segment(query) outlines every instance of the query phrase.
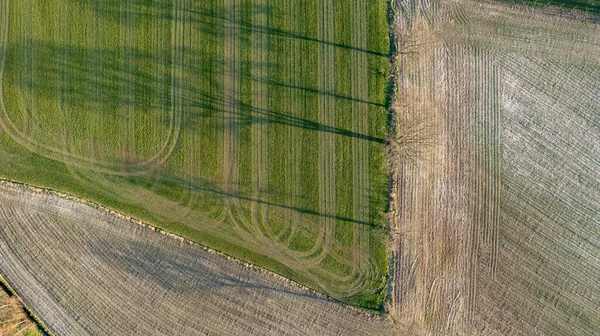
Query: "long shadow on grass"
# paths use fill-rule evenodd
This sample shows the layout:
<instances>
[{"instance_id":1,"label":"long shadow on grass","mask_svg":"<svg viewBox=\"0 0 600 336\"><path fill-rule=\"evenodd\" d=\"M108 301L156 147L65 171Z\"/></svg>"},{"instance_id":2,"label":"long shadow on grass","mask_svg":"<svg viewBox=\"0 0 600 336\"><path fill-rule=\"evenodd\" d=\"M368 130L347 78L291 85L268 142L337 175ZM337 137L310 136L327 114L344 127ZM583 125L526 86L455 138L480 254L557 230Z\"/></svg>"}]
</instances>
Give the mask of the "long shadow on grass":
<instances>
[{"instance_id":1,"label":"long shadow on grass","mask_svg":"<svg viewBox=\"0 0 600 336\"><path fill-rule=\"evenodd\" d=\"M295 206L277 203L252 197L241 193L231 193L217 187L212 183L198 180L194 181L187 180L177 177L173 174L163 174L161 180L161 184L184 186L186 186L192 191L212 194L219 197L224 197L236 199L243 201L251 202L272 207L295 211L304 215L311 215L323 218L332 219L338 221L342 221L362 225L366 225L370 227L380 227L373 222L359 220L352 218L321 212L311 209ZM148 181L149 185L154 182Z\"/></svg>"},{"instance_id":2,"label":"long shadow on grass","mask_svg":"<svg viewBox=\"0 0 600 336\"><path fill-rule=\"evenodd\" d=\"M292 89L304 91L310 93L321 95L330 96L337 99L346 100L351 102L362 103L378 107L386 107L386 104L379 103L367 100L358 99L353 97L338 94L323 90L313 88L290 84L280 83L272 80L262 81L255 79L253 79L254 82L267 84L269 85L282 87L288 89Z\"/></svg>"},{"instance_id":3,"label":"long shadow on grass","mask_svg":"<svg viewBox=\"0 0 600 336\"><path fill-rule=\"evenodd\" d=\"M23 73L22 86L23 92L30 92L53 99L63 97L68 105L88 101L106 106L121 105L148 105L154 94L163 91L170 96L171 82L170 68L161 70L151 67L154 56L135 47L129 47L123 50L86 48L72 45L64 45L32 40L11 43L7 55L8 62L4 73ZM126 91L134 91L134 96L125 95ZM162 53L169 55L171 50Z\"/></svg>"},{"instance_id":4,"label":"long shadow on grass","mask_svg":"<svg viewBox=\"0 0 600 336\"><path fill-rule=\"evenodd\" d=\"M215 33L214 27L227 25L239 30L254 33L263 34L299 40L331 46L342 49L360 52L375 56L384 57L389 57L389 54L369 49L361 48L333 41L327 41L311 36L270 26L257 25L243 20L232 22L226 15L226 11L223 6L211 4L213 6L197 5L196 8L193 4L179 10L183 12L182 17L185 22L197 24L209 24L211 33ZM155 1L150 4L144 3L137 3L135 8L130 8L119 3L89 5L88 0L77 0L83 5L87 6L97 15L101 17L108 17L115 21L121 21L123 16L131 15L148 18L166 20L173 20L173 1L169 0ZM269 7L265 7L257 10L262 13L270 13ZM209 31L203 31L203 33L208 33ZM255 4L253 9L256 10Z\"/></svg>"},{"instance_id":5,"label":"long shadow on grass","mask_svg":"<svg viewBox=\"0 0 600 336\"><path fill-rule=\"evenodd\" d=\"M27 75L22 82L21 90L54 99L58 97L75 108L81 102L90 102L102 107L102 113L116 113L122 106L137 106L141 112L157 103L156 108L170 106L172 77L169 71L151 70L155 73L149 73L136 67L126 68L120 63L120 51L88 49L69 45L68 46L30 40L22 44L12 44L8 51L10 58L17 59L16 55L26 51L28 63L34 58L36 63L30 63L27 68L35 70L36 78ZM212 116L219 113L234 117L243 125L249 125L253 123L266 123L284 125L314 131L325 132L381 144L385 144L385 139L355 132L350 130L287 114L274 108L260 109L242 101L230 102L220 93L215 93L212 87L199 87L182 79L177 79L177 83L182 83L184 94L183 108L186 128L193 130L196 118ZM265 84L283 87L290 90L298 90L317 95L329 95L335 98L379 106L383 105L349 97L298 86L289 85L268 80ZM153 55L132 47L129 53L140 64L152 64ZM210 78L215 75L208 69L203 69L196 65L191 70L196 74ZM233 103L240 107L236 113L223 107ZM16 63L7 65L14 68L17 73L24 64ZM204 113L195 113L199 107Z\"/></svg>"},{"instance_id":6,"label":"long shadow on grass","mask_svg":"<svg viewBox=\"0 0 600 336\"><path fill-rule=\"evenodd\" d=\"M265 123L295 127L313 131L331 133L337 135L354 138L381 144L385 144L386 140L382 138L356 132L343 128L327 125L311 120L287 114L272 108L266 109L258 108L242 101L234 102L229 102L224 99L208 94L196 93L194 98L187 97L184 101L185 107L200 108L211 112L199 114L188 114L185 125L190 128L195 130L194 119L200 117L212 117L216 114L223 114L227 117L234 118L242 126L247 126L256 123ZM231 104L235 104L240 107L236 112L222 107Z\"/></svg>"}]
</instances>

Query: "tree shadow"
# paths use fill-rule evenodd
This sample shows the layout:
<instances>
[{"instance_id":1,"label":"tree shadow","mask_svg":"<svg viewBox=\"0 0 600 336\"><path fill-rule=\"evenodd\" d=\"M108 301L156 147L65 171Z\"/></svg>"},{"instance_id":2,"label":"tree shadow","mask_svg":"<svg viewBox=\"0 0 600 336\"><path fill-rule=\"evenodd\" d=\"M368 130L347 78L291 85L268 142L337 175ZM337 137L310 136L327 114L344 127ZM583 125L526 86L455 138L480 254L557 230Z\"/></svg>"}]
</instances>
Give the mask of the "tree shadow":
<instances>
[{"instance_id":1,"label":"tree shadow","mask_svg":"<svg viewBox=\"0 0 600 336\"><path fill-rule=\"evenodd\" d=\"M11 43L6 56L10 60L6 66L5 73L16 72L24 72L31 75L23 77L21 89L25 92L34 92L38 95L54 97L58 94L69 97L71 102L88 101L102 105L113 102L126 105L147 105L154 94L160 91L168 91L171 87L171 72L153 68L150 73L141 69L140 64L145 64L147 69L151 69L147 65L152 63L153 55L134 47L128 48L127 54L128 58L135 59L137 64L130 65L124 64L121 50L99 49L29 40L23 43ZM128 96L124 94L125 90L131 90L136 92L134 96Z\"/></svg>"},{"instance_id":2,"label":"tree shadow","mask_svg":"<svg viewBox=\"0 0 600 336\"><path fill-rule=\"evenodd\" d=\"M386 144L386 139L356 132L339 127L328 125L304 118L287 114L274 108L262 109L241 100L228 102L225 98L205 93L197 93L193 98L189 97L185 98L184 105L192 108L199 109L203 112L188 115L185 123L187 128L194 130L198 127L195 118L206 118L213 117L217 114L222 114L225 119L231 118L241 126L247 126L257 123L264 123L276 125L281 125L299 128L312 131L329 133L333 134L381 144ZM240 107L234 110L223 107L230 105L236 105Z\"/></svg>"},{"instance_id":3,"label":"tree shadow","mask_svg":"<svg viewBox=\"0 0 600 336\"><path fill-rule=\"evenodd\" d=\"M322 132L379 144L386 144L385 139L344 128L321 123L316 120L282 111L278 105L265 108L256 107L245 98L235 100L222 92L222 82L224 57L216 54L202 55L202 51L193 46L179 47L174 52L171 45L155 46L154 51L164 56L164 66L155 66L156 54L141 49L134 45L127 45L114 48L87 48L68 43L53 43L28 39L24 41L10 41L8 54L12 60L10 72L18 72L19 68L27 69L34 68L35 76L27 76L20 83L22 92L32 92L49 100L60 99L72 107L82 108L85 113L107 113L118 119L119 108L133 106L135 113L149 113L149 109L159 110L173 107L174 102L172 92L174 84L182 94L177 103L183 112L183 128L190 131L199 131L201 118L212 118L233 119L237 126L248 126L256 123L287 126L315 132ZM322 212L312 209L275 203L241 194L230 194L208 183L193 184L195 190L285 209L308 215L371 226L369 222ZM384 108L382 104L299 85L283 83L269 79L259 81L247 74L241 74L241 82L283 89L289 92L299 91L300 95L328 96L337 99ZM265 34L313 42L331 44L313 38L269 28L231 22L241 31ZM223 23L228 24L225 18L220 15L218 10L210 11L191 11L187 14L192 17L198 16ZM107 15L114 12L122 15L120 6L109 3L105 6L96 6L92 9ZM163 15L165 19L172 19L170 7L163 1L157 15ZM219 37L218 29L205 24L201 34ZM174 61L183 70L181 76L171 70ZM337 47L362 52L366 51L332 43ZM84 110L92 104L103 107L98 110ZM173 54L189 57L185 62L178 58L172 58ZM171 122L164 112L163 127ZM189 185L189 181L179 180L180 185ZM187 80L194 77L201 77L203 81ZM199 59L205 56L210 59L204 63ZM145 13L151 10L147 8L139 11ZM268 68L273 64L259 64ZM316 107L306 105L307 109ZM139 15L134 11L130 15Z\"/></svg>"},{"instance_id":4,"label":"tree shadow","mask_svg":"<svg viewBox=\"0 0 600 336\"><path fill-rule=\"evenodd\" d=\"M34 93L54 100L57 94L69 104L78 104L78 102L90 102L103 107L102 113L116 112L120 107L127 106L138 107L141 113L148 109L160 109L171 105L171 98L172 81L176 80L182 86L185 127L194 130L195 118L213 116L219 113L232 116L242 125L248 125L252 123L269 123L335 134L381 144L385 144L385 139L360 133L282 112L275 108L261 109L241 100L237 101L229 101L223 94L213 92L211 87L203 88L191 83L186 83L185 78L173 78L169 66L162 70L152 69L153 73L149 73L136 66L124 66L121 61L121 51L117 50L84 48L70 45L61 45L29 40L24 45L17 43L11 44L8 53L8 58L19 59L16 55L23 50L31 52L25 57L30 63L9 65L9 71L19 71L19 67L26 65L34 69L36 77L30 76L24 78L22 91ZM360 103L370 104L369 102L307 88L279 83L269 80L265 82L254 81L287 89L304 91L318 95L329 95L335 98ZM130 48L128 55L140 63L152 64L153 55L136 48ZM195 67L193 71L194 75L210 77L215 75L211 70ZM235 111L223 107L234 104L240 108ZM36 63L31 63L32 58L36 59ZM87 111L92 114L100 111ZM165 124L171 122L164 119ZM185 72L192 69L184 68Z\"/></svg>"},{"instance_id":5,"label":"tree shadow","mask_svg":"<svg viewBox=\"0 0 600 336\"><path fill-rule=\"evenodd\" d=\"M247 195L240 192L232 193L217 187L214 183L197 178L189 179L184 179L173 174L161 174L161 183L174 184L188 187L192 191L210 194L218 197L235 199L281 209L290 210L305 215L311 215L317 217L367 226L375 228L380 226L376 224L368 221L358 220L354 218L342 216L335 214L321 212L313 209L285 204L275 202ZM268 192L265 198L269 198Z\"/></svg>"},{"instance_id":6,"label":"tree shadow","mask_svg":"<svg viewBox=\"0 0 600 336\"><path fill-rule=\"evenodd\" d=\"M257 278L255 282L250 282L251 278L245 279L231 273L235 270L244 271L243 266L232 263L227 265L231 268L218 267L216 258L223 258L219 256L200 257L196 254L190 254L188 250L177 245L174 249L155 241L128 240L128 244L116 243L110 239L98 236L97 240L88 241L89 251L95 255L102 256L103 260L111 265L113 269L121 270L127 274L133 272L139 277L143 278L175 294L195 292L200 296L210 293L215 293L226 287L269 292L274 292L324 302L330 302L327 298L299 290L288 289L283 286L272 286L262 283L265 280ZM196 249L196 253L209 253L200 249Z\"/></svg>"},{"instance_id":7,"label":"tree shadow","mask_svg":"<svg viewBox=\"0 0 600 336\"><path fill-rule=\"evenodd\" d=\"M209 9L201 9L191 6L179 9L184 13L183 18L187 22L196 24L210 22L212 26L229 26L239 31L249 32L253 34L263 34L305 41L330 46L336 48L364 53L370 55L388 58L390 54L369 49L361 48L351 45L340 43L333 41L328 41L299 33L270 26L257 25L243 20L233 21L227 17L225 8L221 5L214 5ZM104 3L93 6L89 5L87 0L76 0L89 8L97 15L101 17L108 17L115 21L120 21L124 15L132 15L156 19L173 20L173 0L168 0L137 3L135 8L124 8L118 3ZM270 10L267 5L260 8L253 4L253 11L265 14L271 14ZM199 7L203 5L196 5Z\"/></svg>"}]
</instances>

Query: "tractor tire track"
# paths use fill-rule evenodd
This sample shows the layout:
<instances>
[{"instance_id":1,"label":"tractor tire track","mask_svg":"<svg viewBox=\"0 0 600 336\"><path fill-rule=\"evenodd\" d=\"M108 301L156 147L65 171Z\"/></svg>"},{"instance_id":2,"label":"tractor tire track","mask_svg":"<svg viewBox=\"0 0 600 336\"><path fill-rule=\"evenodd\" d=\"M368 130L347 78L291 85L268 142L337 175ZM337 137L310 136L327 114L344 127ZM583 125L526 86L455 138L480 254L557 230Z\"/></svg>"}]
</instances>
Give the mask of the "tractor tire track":
<instances>
[{"instance_id":1,"label":"tractor tire track","mask_svg":"<svg viewBox=\"0 0 600 336\"><path fill-rule=\"evenodd\" d=\"M223 92L224 109L223 150L224 160L223 164L224 202L225 208L228 215L235 224L239 231L245 231L242 225L236 219L233 207L240 207L239 200L235 197L238 193L239 189L239 175L240 121L241 81L240 70L241 72L240 59L240 40L239 29L234 25L239 21L240 15L239 3L234 0L225 0L225 17L224 49Z\"/></svg>"},{"instance_id":2,"label":"tractor tire track","mask_svg":"<svg viewBox=\"0 0 600 336\"><path fill-rule=\"evenodd\" d=\"M118 113L121 121L119 130L120 136L119 154L121 162L126 163L133 160L136 151L135 147L135 123L136 119L135 102L135 85L131 84L136 82L134 77L135 69L135 37L132 33L136 26L134 10L130 10L135 7L135 0L129 0L120 2L120 43L121 47L120 54L121 61L120 70L126 80L120 83L120 100Z\"/></svg>"},{"instance_id":3,"label":"tractor tire track","mask_svg":"<svg viewBox=\"0 0 600 336\"><path fill-rule=\"evenodd\" d=\"M335 135L324 130L325 127L335 127L335 97L329 93L335 92L335 50L333 46L335 39L335 19L334 10L335 4L333 0L322 0L319 18L319 30L318 37L320 41L319 68L319 134L319 194L320 212L331 216L321 217L321 225L325 231L325 247L319 256L315 258L316 263L322 261L332 247L335 237L335 219L331 217L336 215L336 173L335 169L336 157L335 150L336 146Z\"/></svg>"},{"instance_id":4,"label":"tractor tire track","mask_svg":"<svg viewBox=\"0 0 600 336\"><path fill-rule=\"evenodd\" d=\"M319 181L319 211L327 216L319 216L320 225L318 225L320 232L315 238L315 244L307 251L293 251L292 255L295 259L300 260L305 269L315 269L323 262L333 248L335 241L336 188L335 173L335 135L329 132L324 131L323 128L335 126L335 97L331 93L335 91L335 49L333 45L335 38L334 22L335 18L334 11L335 3L331 0L327 0L320 3L319 28L318 32L319 48L319 57L318 61L319 71L319 95L318 99L319 113ZM334 274L323 271L326 277L335 278ZM344 276L346 280L352 276Z\"/></svg>"},{"instance_id":5,"label":"tractor tire track","mask_svg":"<svg viewBox=\"0 0 600 336\"><path fill-rule=\"evenodd\" d=\"M269 162L268 149L269 141L268 136L269 132L268 127L269 123L268 118L269 104L269 90L268 86L269 76L268 72L269 68L268 21L268 0L257 0L252 2L252 25L258 27L265 27L265 29L253 29L251 40L252 50L252 69L251 73L252 81L252 161L253 177L252 196L253 200L268 201L267 193L269 182ZM275 235L271 229L268 220L268 206L263 203L253 202L251 208L252 223L257 233L261 236L265 234L273 239Z\"/></svg>"},{"instance_id":6,"label":"tractor tire track","mask_svg":"<svg viewBox=\"0 0 600 336\"><path fill-rule=\"evenodd\" d=\"M182 149L186 154L183 158L184 162L183 167L183 183L185 187L178 203L187 210L179 214L180 222L192 214L194 206L198 203L199 197L198 193L193 190L193 181L196 176L201 176L200 161L203 154L199 152L201 147L199 141L205 133L198 129L186 130L182 137L185 141L180 142ZM184 5L184 17L182 22L186 23L182 28L182 32L183 40L181 46L182 51L193 50L194 46L199 44L197 34L198 28L193 20L192 14L195 9L193 2ZM181 61L181 65L185 72L186 77L182 78L182 92L191 92L193 79L190 75L192 67L192 62L198 62L197 55L189 55L182 52ZM185 109L182 113L189 113L187 103ZM182 100L182 110L184 104Z\"/></svg>"},{"instance_id":7,"label":"tractor tire track","mask_svg":"<svg viewBox=\"0 0 600 336\"><path fill-rule=\"evenodd\" d=\"M298 258L302 258L304 266L310 269L316 268L326 258L333 247L335 240L336 191L335 166L336 162L335 147L335 135L324 130L325 127L335 127L335 97L331 93L335 91L335 50L334 46L335 36L334 24L335 20L334 10L335 4L333 0L325 0L320 3L319 27L318 31L319 49L319 57L318 61L319 71L318 96L319 120L319 150L318 154L319 174L319 211L326 216L319 217L321 232L310 250L294 253Z\"/></svg>"},{"instance_id":8,"label":"tractor tire track","mask_svg":"<svg viewBox=\"0 0 600 336\"><path fill-rule=\"evenodd\" d=\"M102 101L102 90L98 90L93 83L100 83L102 79L103 70L100 66L100 59L104 56L98 53L93 53L92 55L88 55L87 68L90 78L86 82L86 93L88 100L85 105L86 109L91 110L99 107L98 102ZM107 154L97 145L101 141L98 137L104 133L104 123L99 116L94 115L88 118L88 127L91 133L88 137L90 142L90 149L87 153L89 157L100 160ZM104 39L104 27L99 18L94 18L94 22L90 25L87 43L87 47L100 50L101 44L98 42Z\"/></svg>"},{"instance_id":9,"label":"tractor tire track","mask_svg":"<svg viewBox=\"0 0 600 336\"><path fill-rule=\"evenodd\" d=\"M297 51L301 50L301 44L299 39L287 39L285 47L286 49L285 54L289 56L287 66L286 83L289 87L286 91L287 95L286 97L287 113L293 117L301 118L301 114L305 105L301 102L299 90L292 88L298 86L301 80L300 75L302 70L301 65L301 59L300 55ZM289 162L286 166L287 171L286 188L288 195L287 203L290 207L301 203L301 190L300 186L301 176L301 168L302 146L297 145L303 141L301 137L302 133L300 128L292 126L287 127L288 133L287 137L288 141ZM302 220L302 214L290 208L285 215L285 221L286 225L280 232L278 239L289 246L292 240L296 235L298 227ZM288 13L295 13L299 5L296 0L285 1L286 5L285 11ZM299 19L297 15L293 15L288 27L291 32L295 32L299 31Z\"/></svg>"},{"instance_id":10,"label":"tractor tire track","mask_svg":"<svg viewBox=\"0 0 600 336\"><path fill-rule=\"evenodd\" d=\"M369 106L364 102L368 101L368 95L369 91L368 82L369 77L367 55L359 50L367 50L367 34L368 30L367 23L367 2L363 0L353 1L352 20L353 27L352 32L352 45L354 49L351 53L351 61L352 67L351 72L352 84L351 88L353 131L359 134L369 134ZM352 141L353 173L353 218L357 221L369 224L369 189L369 170L370 166L369 153L369 142L355 137ZM369 252L369 226L354 224L354 266L355 272L359 272L362 263Z\"/></svg>"}]
</instances>

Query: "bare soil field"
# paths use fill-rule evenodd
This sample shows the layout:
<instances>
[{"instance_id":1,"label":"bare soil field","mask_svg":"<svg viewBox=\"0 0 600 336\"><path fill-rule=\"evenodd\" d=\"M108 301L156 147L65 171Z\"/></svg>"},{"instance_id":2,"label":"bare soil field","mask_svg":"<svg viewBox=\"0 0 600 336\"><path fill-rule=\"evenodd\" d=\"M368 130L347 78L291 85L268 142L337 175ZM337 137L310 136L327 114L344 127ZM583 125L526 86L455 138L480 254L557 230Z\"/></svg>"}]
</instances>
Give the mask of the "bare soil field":
<instances>
[{"instance_id":1,"label":"bare soil field","mask_svg":"<svg viewBox=\"0 0 600 336\"><path fill-rule=\"evenodd\" d=\"M392 135L391 164L394 170L391 212L394 257L391 312L398 320L431 334L540 335L596 335L600 333L600 55L600 26L593 16L548 8L535 8L488 1L409 1L394 1L397 56L394 63L397 84L394 103L396 134Z\"/></svg>"},{"instance_id":2,"label":"bare soil field","mask_svg":"<svg viewBox=\"0 0 600 336\"><path fill-rule=\"evenodd\" d=\"M200 334L223 335L384 335L398 332L389 320L373 317L298 286L282 278L223 257L177 237L161 233L110 212L58 196L53 193L4 182L0 186L0 270L22 299L47 325L56 335L195 335Z\"/></svg>"}]
</instances>

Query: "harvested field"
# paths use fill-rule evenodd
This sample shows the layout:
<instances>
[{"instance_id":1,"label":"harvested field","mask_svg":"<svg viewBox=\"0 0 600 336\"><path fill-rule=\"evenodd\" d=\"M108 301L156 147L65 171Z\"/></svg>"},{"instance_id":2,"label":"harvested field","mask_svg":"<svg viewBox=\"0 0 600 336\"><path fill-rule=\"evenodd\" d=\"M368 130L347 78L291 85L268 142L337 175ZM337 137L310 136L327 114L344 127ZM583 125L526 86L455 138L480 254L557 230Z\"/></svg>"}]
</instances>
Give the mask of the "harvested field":
<instances>
[{"instance_id":1,"label":"harvested field","mask_svg":"<svg viewBox=\"0 0 600 336\"><path fill-rule=\"evenodd\" d=\"M262 335L390 335L399 332L386 319L372 318L345 305L299 287L282 278L239 263L172 236L160 233L109 212L46 192L8 183L0 183L0 269L8 281L29 306L56 335L193 335L202 334L235 335L245 334Z\"/></svg>"},{"instance_id":2,"label":"harvested field","mask_svg":"<svg viewBox=\"0 0 600 336\"><path fill-rule=\"evenodd\" d=\"M391 147L394 184L392 208L394 269L392 314L405 323L414 325L430 334L541 335L596 335L600 332L600 149L600 27L594 17L551 9L535 8L488 1L415 1L395 1L398 58L394 60L397 88L394 105L396 130Z\"/></svg>"},{"instance_id":3,"label":"harvested field","mask_svg":"<svg viewBox=\"0 0 600 336\"><path fill-rule=\"evenodd\" d=\"M350 304L375 311L383 310L387 269L385 209L388 177L385 169L386 97L389 45L385 0L368 1L160 0L122 0L118 1L84 0L0 0L0 177L76 195L135 217L196 242L269 269Z\"/></svg>"}]
</instances>

